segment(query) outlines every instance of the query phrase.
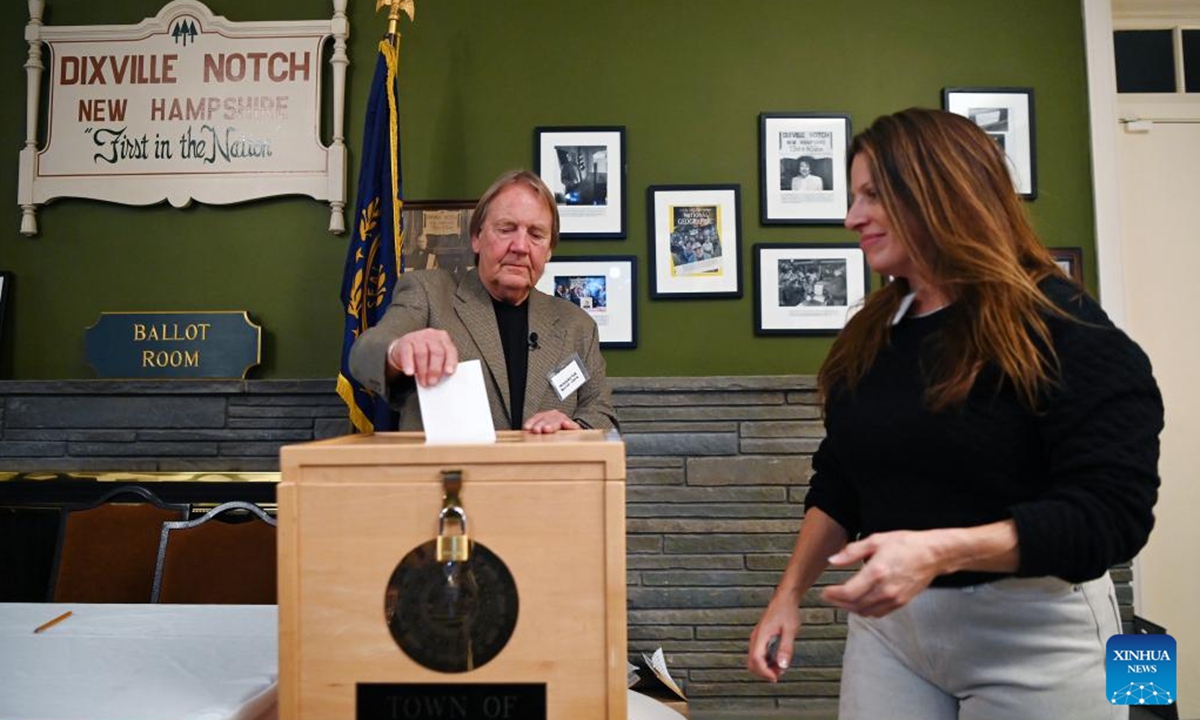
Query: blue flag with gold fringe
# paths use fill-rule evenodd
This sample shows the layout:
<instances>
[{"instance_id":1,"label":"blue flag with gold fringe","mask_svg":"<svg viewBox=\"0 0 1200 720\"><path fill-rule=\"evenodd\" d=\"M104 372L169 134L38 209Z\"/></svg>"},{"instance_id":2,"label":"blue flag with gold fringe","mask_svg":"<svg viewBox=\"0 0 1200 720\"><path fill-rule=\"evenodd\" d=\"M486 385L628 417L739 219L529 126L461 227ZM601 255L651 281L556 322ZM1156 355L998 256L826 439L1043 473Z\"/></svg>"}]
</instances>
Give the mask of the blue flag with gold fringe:
<instances>
[{"instance_id":1,"label":"blue flag with gold fringe","mask_svg":"<svg viewBox=\"0 0 1200 720\"><path fill-rule=\"evenodd\" d=\"M348 366L350 349L356 338L379 321L387 310L395 283L402 269L401 184L397 84L398 52L389 41L385 40L379 46L380 51L367 107L352 237L347 256L340 299L346 312L341 363L337 384L338 393L347 404L351 421L358 432L395 430L398 418L385 398L377 396L351 377Z\"/></svg>"}]
</instances>

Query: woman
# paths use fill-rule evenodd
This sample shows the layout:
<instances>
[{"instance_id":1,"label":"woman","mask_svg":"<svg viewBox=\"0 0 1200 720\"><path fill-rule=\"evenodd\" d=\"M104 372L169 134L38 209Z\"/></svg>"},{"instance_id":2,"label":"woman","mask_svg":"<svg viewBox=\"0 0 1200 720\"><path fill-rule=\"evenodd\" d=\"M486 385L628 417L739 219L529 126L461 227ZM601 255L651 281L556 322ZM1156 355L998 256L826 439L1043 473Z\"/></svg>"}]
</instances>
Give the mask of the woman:
<instances>
[{"instance_id":1,"label":"woman","mask_svg":"<svg viewBox=\"0 0 1200 720\"><path fill-rule=\"evenodd\" d=\"M856 232L871 268L896 280L871 295L839 336L818 376L827 434L816 454L801 532L784 575L751 638L748 669L775 682L788 666L800 624L799 601L826 567L858 568L846 582L823 589L823 600L850 612L840 703L841 719L998 720L1002 718L1125 718L1105 697L1104 643L1121 629L1108 568L1132 557L1144 545L1153 523L1162 404L1147 358L1054 263L1030 227L998 146L967 119L939 111L912 109L879 119L852 142L850 180L853 201L844 224Z\"/></svg>"}]
</instances>

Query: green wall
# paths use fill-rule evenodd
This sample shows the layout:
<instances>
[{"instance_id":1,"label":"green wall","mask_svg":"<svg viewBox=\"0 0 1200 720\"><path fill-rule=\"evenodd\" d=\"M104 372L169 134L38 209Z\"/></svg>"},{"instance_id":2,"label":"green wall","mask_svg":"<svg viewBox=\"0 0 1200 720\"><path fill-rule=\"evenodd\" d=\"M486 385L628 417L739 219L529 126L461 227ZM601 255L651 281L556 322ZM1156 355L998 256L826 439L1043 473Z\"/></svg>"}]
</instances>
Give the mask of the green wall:
<instances>
[{"instance_id":1,"label":"green wall","mask_svg":"<svg viewBox=\"0 0 1200 720\"><path fill-rule=\"evenodd\" d=\"M401 66L404 179L408 199L474 198L502 170L532 163L532 129L539 125L623 125L627 127L628 238L621 241L564 241L557 254L635 254L640 266L638 349L606 351L612 376L815 373L830 344L828 338L754 337L751 245L761 242L849 242L856 238L840 227L762 227L758 221L757 113L764 111L833 111L850 113L856 131L879 115L912 105L939 106L942 86L1032 86L1035 90L1039 198L1029 205L1038 229L1050 246L1084 246L1086 276L1095 284L1082 21L1079 0L914 0L802 1L629 0L587 4L576 0L417 0L417 25L405 24ZM0 3L0 22L8 37L0 51L0 76L11 100L0 121L7 172L0 173L0 198L10 198L0 218L0 267L17 275L0 346L0 379L91 378L83 353L83 332L103 311L245 309L264 327L264 361L252 378L331 377L337 373L342 331L338 296L347 237L327 233L328 207L311 199L285 198L225 207L133 208L81 200L60 200L39 210L39 237L21 237L16 196L18 153L24 141L26 3ZM645 188L651 184L719 183L742 184L743 300L650 301L645 266L647 255ZM369 0L350 0L351 34L347 124L354 191L365 100L378 38L385 24ZM157 0L109 0L87 3L47 0L46 24L127 24L154 15L164 3ZM323 0L210 0L210 9L233 20L302 19L329 16L332 4Z\"/></svg>"}]
</instances>

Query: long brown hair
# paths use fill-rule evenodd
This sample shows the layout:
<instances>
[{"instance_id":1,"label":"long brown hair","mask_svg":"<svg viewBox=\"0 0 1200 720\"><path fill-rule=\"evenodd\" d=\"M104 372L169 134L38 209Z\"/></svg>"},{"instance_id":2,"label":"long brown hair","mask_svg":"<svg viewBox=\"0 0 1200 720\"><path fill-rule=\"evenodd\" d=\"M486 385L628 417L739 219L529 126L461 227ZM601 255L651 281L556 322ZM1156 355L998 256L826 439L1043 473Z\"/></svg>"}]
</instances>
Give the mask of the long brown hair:
<instances>
[{"instance_id":1,"label":"long brown hair","mask_svg":"<svg viewBox=\"0 0 1200 720\"><path fill-rule=\"evenodd\" d=\"M892 238L904 248L923 277L946 294L953 304L927 371L926 406L938 411L962 405L984 366L993 362L1029 409L1036 409L1039 392L1054 382L1059 369L1044 315L1063 315L1038 288L1039 281L1052 274L1063 275L1035 234L1012 184L1002 149L970 120L954 114L930 109L913 108L880 118L853 139L848 158L862 157L869 169L875 189L890 220ZM820 394L827 399L840 389L854 390L890 337L890 321L910 287L904 277L897 280L871 294L837 339L818 376Z\"/></svg>"}]
</instances>

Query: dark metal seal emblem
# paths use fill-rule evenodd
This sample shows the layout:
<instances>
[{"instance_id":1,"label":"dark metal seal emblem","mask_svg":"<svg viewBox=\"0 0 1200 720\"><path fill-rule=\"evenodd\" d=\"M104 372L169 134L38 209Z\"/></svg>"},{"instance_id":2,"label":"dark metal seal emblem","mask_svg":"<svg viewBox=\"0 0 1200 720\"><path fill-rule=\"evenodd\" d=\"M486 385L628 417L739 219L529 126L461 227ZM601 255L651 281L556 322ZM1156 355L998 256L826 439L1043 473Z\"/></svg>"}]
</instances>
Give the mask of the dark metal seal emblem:
<instances>
[{"instance_id":1,"label":"dark metal seal emblem","mask_svg":"<svg viewBox=\"0 0 1200 720\"><path fill-rule=\"evenodd\" d=\"M502 651L514 631L518 614L518 592L511 573L502 560L485 546L473 540L469 541L469 558L463 561L439 561L436 540L430 540L409 552L398 564L389 581L385 598L385 618L392 636L401 649L415 662L427 668L444 673L466 672L482 667Z\"/></svg>"}]
</instances>

